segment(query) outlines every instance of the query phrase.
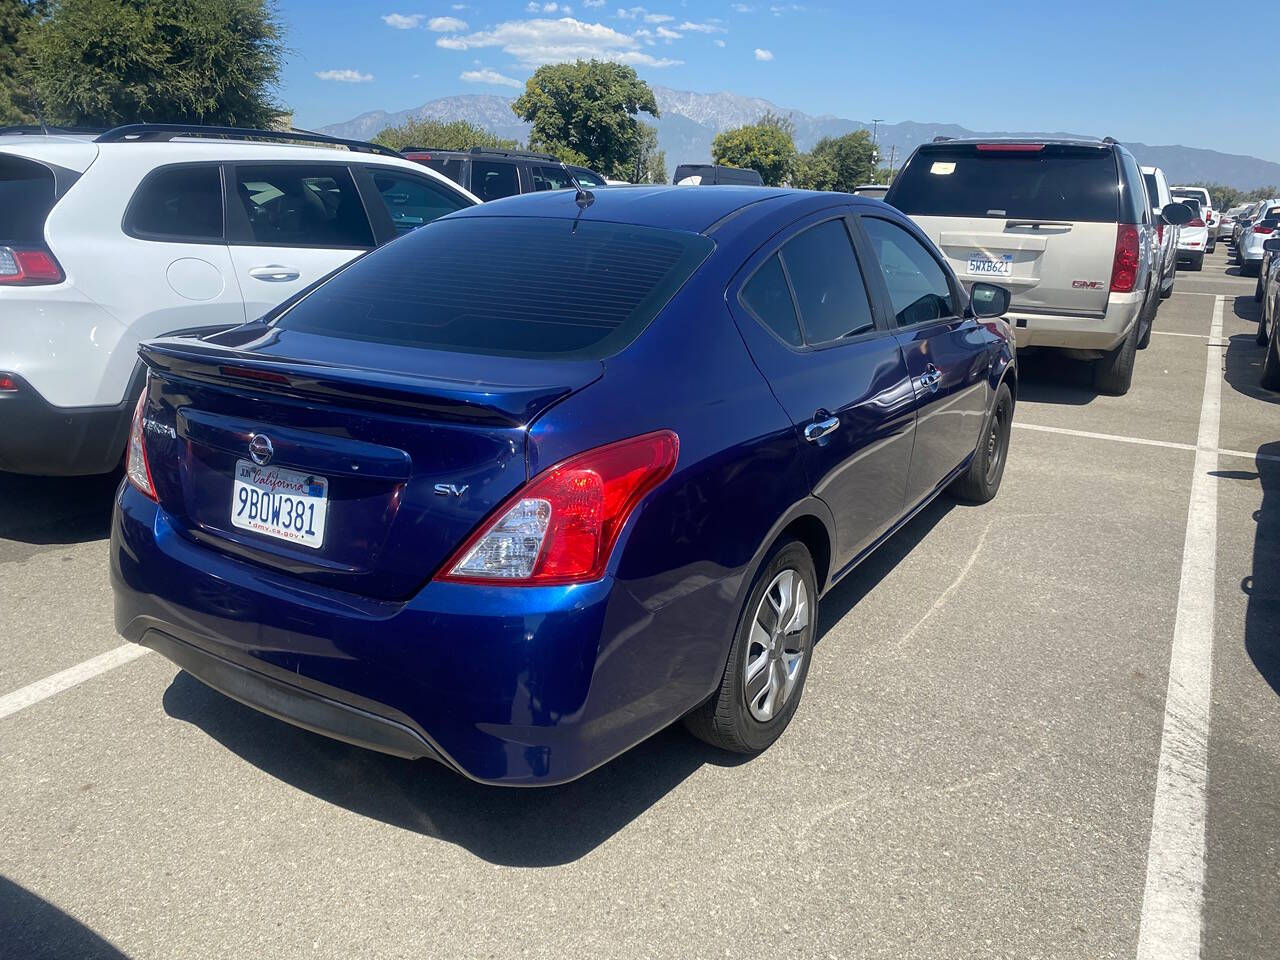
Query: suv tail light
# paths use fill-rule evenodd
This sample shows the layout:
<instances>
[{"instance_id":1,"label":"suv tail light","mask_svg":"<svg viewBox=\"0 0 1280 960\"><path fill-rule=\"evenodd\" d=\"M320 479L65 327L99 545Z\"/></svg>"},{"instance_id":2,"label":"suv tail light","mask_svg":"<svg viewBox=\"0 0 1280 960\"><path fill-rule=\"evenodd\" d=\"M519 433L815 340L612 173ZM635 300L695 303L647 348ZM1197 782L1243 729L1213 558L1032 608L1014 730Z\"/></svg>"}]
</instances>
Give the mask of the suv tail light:
<instances>
[{"instance_id":1,"label":"suv tail light","mask_svg":"<svg viewBox=\"0 0 1280 960\"><path fill-rule=\"evenodd\" d=\"M1132 224L1118 224L1110 291L1118 293L1132 293L1136 285L1140 256L1139 232L1137 226Z\"/></svg>"},{"instance_id":2,"label":"suv tail light","mask_svg":"<svg viewBox=\"0 0 1280 960\"><path fill-rule=\"evenodd\" d=\"M52 254L45 250L37 248L23 248L8 246L0 246L0 285L17 285L26 286L56 284L65 281L65 276L59 264Z\"/></svg>"},{"instance_id":3,"label":"suv tail light","mask_svg":"<svg viewBox=\"0 0 1280 960\"><path fill-rule=\"evenodd\" d=\"M1189 221L1186 225L1189 227L1204 227L1207 225L1203 219L1197 217Z\"/></svg>"},{"instance_id":4,"label":"suv tail light","mask_svg":"<svg viewBox=\"0 0 1280 960\"><path fill-rule=\"evenodd\" d=\"M145 387L134 410L127 451L126 472L129 483L139 491L152 500L157 500L152 481L144 440L143 420L148 391Z\"/></svg>"},{"instance_id":5,"label":"suv tail light","mask_svg":"<svg viewBox=\"0 0 1280 960\"><path fill-rule=\"evenodd\" d=\"M1158 242L1162 243L1163 241L1164 226L1163 222L1157 224L1157 238Z\"/></svg>"},{"instance_id":6,"label":"suv tail light","mask_svg":"<svg viewBox=\"0 0 1280 960\"><path fill-rule=\"evenodd\" d=\"M504 503L462 546L443 567L439 578L446 581L529 586L579 583L601 579L619 535L637 504L674 471L680 442L673 431L659 431L595 448L546 469Z\"/></svg>"},{"instance_id":7,"label":"suv tail light","mask_svg":"<svg viewBox=\"0 0 1280 960\"><path fill-rule=\"evenodd\" d=\"M1274 231L1275 227L1262 224L1258 224L1251 229L1256 234L1270 234Z\"/></svg>"}]
</instances>

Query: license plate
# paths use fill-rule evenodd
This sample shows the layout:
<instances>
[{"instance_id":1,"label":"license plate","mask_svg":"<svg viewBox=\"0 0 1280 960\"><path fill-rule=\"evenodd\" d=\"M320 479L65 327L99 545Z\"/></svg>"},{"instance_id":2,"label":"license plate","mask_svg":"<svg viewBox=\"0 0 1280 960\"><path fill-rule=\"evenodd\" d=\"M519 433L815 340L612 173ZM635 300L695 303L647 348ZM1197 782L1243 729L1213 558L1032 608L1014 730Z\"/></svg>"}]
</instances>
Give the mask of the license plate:
<instances>
[{"instance_id":1,"label":"license plate","mask_svg":"<svg viewBox=\"0 0 1280 960\"><path fill-rule=\"evenodd\" d=\"M972 254L968 259L968 271L970 275L1007 277L1012 275L1013 256L1008 254L997 258L993 258L980 254Z\"/></svg>"},{"instance_id":2,"label":"license plate","mask_svg":"<svg viewBox=\"0 0 1280 960\"><path fill-rule=\"evenodd\" d=\"M236 464L231 505L231 521L235 527L311 548L320 548L323 543L327 505L327 479L315 475L274 467L261 467L247 460L238 460Z\"/></svg>"}]
</instances>

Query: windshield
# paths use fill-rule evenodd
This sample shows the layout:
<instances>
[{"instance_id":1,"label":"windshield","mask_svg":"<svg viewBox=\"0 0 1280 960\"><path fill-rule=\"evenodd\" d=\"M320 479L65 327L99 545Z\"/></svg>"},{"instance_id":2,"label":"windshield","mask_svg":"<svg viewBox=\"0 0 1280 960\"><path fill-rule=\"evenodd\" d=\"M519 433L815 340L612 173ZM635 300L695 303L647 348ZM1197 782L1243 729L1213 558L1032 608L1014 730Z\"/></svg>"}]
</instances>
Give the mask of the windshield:
<instances>
[{"instance_id":1,"label":"windshield","mask_svg":"<svg viewBox=\"0 0 1280 960\"><path fill-rule=\"evenodd\" d=\"M285 329L403 346L509 356L599 359L617 352L642 331L711 251L714 243L702 235L614 223L533 218L467 217L436 221L360 259L284 314L277 323Z\"/></svg>"},{"instance_id":2,"label":"windshield","mask_svg":"<svg viewBox=\"0 0 1280 960\"><path fill-rule=\"evenodd\" d=\"M1052 144L1015 152L1009 148L983 149L974 144L929 146L917 152L894 182L885 200L909 215L981 218L988 217L1072 221L1117 222L1120 218L1120 194L1117 168L1111 152L1097 147Z\"/></svg>"}]
</instances>

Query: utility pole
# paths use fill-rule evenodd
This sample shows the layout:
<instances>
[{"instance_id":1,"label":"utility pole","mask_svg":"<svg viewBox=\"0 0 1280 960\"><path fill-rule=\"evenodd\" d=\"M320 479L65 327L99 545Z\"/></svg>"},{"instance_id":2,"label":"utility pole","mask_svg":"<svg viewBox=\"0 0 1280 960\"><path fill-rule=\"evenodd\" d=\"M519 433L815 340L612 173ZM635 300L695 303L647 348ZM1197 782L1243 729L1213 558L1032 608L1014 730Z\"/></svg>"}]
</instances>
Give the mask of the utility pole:
<instances>
[{"instance_id":1,"label":"utility pole","mask_svg":"<svg viewBox=\"0 0 1280 960\"><path fill-rule=\"evenodd\" d=\"M873 119L873 132L872 143L874 149L878 141L878 125L883 119Z\"/></svg>"},{"instance_id":2,"label":"utility pole","mask_svg":"<svg viewBox=\"0 0 1280 960\"><path fill-rule=\"evenodd\" d=\"M889 164L889 178L891 182L893 177L893 172L896 154L896 145L891 145L891 150Z\"/></svg>"}]
</instances>

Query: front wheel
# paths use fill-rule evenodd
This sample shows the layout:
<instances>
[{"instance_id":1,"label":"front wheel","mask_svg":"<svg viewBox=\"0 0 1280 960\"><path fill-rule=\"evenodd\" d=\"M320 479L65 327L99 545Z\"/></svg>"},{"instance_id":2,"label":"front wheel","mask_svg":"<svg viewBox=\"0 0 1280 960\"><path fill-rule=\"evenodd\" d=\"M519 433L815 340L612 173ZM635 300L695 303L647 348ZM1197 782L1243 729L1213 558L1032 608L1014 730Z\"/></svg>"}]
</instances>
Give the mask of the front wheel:
<instances>
[{"instance_id":1,"label":"front wheel","mask_svg":"<svg viewBox=\"0 0 1280 960\"><path fill-rule=\"evenodd\" d=\"M724 750L749 754L761 752L779 738L794 715L801 698L814 643L817 618L817 588L814 564L808 549L799 541L787 540L778 545L756 579L737 628L720 686L714 695L683 719L688 730L700 739Z\"/></svg>"},{"instance_id":2,"label":"front wheel","mask_svg":"<svg viewBox=\"0 0 1280 960\"><path fill-rule=\"evenodd\" d=\"M1001 383L983 433L967 471L953 482L949 492L960 501L977 504L986 503L994 498L1000 486L1010 444L1014 405L1011 391L1006 383Z\"/></svg>"}]
</instances>

